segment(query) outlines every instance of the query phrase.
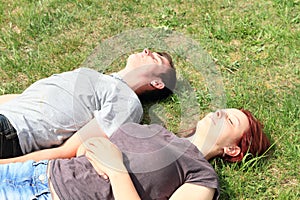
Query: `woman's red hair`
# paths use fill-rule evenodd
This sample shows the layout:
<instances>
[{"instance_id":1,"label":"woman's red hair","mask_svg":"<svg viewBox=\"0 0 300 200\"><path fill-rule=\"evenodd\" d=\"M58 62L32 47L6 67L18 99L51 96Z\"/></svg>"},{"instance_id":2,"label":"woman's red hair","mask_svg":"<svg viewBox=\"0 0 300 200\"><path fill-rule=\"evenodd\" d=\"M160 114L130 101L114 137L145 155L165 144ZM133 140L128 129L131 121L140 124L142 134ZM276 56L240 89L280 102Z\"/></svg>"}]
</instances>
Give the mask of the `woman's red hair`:
<instances>
[{"instance_id":1,"label":"woman's red hair","mask_svg":"<svg viewBox=\"0 0 300 200\"><path fill-rule=\"evenodd\" d=\"M227 155L224 156L223 159L230 162L238 162L242 160L247 153L251 153L254 156L259 156L263 154L270 146L270 141L269 139L263 131L263 126L261 122L254 117L250 111L242 109L240 109L247 117L249 122L250 128L245 132L244 132L242 137L238 144L241 150L240 154L234 157Z\"/></svg>"}]
</instances>

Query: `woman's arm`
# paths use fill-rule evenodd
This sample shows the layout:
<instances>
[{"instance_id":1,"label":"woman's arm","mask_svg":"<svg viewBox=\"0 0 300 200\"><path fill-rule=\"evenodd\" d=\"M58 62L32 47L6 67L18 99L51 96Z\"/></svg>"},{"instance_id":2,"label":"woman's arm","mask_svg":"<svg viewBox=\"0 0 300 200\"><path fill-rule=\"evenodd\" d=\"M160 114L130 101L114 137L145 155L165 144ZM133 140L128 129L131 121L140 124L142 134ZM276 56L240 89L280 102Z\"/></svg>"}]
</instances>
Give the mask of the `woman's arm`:
<instances>
[{"instance_id":1,"label":"woman's arm","mask_svg":"<svg viewBox=\"0 0 300 200\"><path fill-rule=\"evenodd\" d=\"M185 183L177 189L173 194L170 199L171 200L187 200L185 199L192 200L212 200L214 196L215 190L215 189L210 188L193 184L189 183Z\"/></svg>"},{"instance_id":2,"label":"woman's arm","mask_svg":"<svg viewBox=\"0 0 300 200\"><path fill-rule=\"evenodd\" d=\"M100 176L103 176L103 174L107 175L107 179L109 177L112 188L114 197L117 200L141 200L130 177L126 168L123 163L122 154L117 147L106 138L99 137L97 138L93 138L85 142L84 145L86 148L86 156Z\"/></svg>"},{"instance_id":3,"label":"woman's arm","mask_svg":"<svg viewBox=\"0 0 300 200\"><path fill-rule=\"evenodd\" d=\"M134 200L140 200L140 198L137 192L127 171L123 170L125 171L120 172L116 172L112 174L108 175L111 183L114 196L115 199L118 200L129 200L127 199Z\"/></svg>"}]
</instances>

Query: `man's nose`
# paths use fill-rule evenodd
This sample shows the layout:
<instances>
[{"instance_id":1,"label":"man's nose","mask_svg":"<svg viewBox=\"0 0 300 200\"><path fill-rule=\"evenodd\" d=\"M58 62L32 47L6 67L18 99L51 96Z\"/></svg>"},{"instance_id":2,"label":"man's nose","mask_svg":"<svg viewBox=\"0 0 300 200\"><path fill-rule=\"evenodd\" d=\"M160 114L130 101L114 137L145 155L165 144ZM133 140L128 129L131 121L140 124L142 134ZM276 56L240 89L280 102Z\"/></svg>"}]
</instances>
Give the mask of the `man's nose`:
<instances>
[{"instance_id":1,"label":"man's nose","mask_svg":"<svg viewBox=\"0 0 300 200\"><path fill-rule=\"evenodd\" d=\"M150 56L151 52L149 49L145 48L143 51L143 54L148 56L149 54Z\"/></svg>"}]
</instances>

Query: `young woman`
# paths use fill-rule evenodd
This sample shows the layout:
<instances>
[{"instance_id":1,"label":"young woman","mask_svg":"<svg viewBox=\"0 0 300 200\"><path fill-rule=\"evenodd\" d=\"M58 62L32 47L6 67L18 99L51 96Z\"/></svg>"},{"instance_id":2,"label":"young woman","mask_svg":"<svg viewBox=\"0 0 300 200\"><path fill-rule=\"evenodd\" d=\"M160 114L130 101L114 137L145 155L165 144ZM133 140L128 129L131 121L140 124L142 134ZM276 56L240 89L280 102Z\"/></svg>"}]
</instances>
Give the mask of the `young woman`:
<instances>
[{"instance_id":1,"label":"young woman","mask_svg":"<svg viewBox=\"0 0 300 200\"><path fill-rule=\"evenodd\" d=\"M216 157L221 157L230 161L240 161L248 151L256 156L261 155L270 145L268 138L262 131L260 123L246 110L225 109L208 114L198 122L194 135L188 138L180 138L159 125L142 125L131 123L123 125L108 139L101 137L87 139L77 151L78 157L70 159L45 160L38 162L30 161L23 163L0 165L0 199L125 199L170 199L174 200L187 199L217 199L219 195L218 182L217 176L212 167L207 160Z\"/></svg>"}]
</instances>

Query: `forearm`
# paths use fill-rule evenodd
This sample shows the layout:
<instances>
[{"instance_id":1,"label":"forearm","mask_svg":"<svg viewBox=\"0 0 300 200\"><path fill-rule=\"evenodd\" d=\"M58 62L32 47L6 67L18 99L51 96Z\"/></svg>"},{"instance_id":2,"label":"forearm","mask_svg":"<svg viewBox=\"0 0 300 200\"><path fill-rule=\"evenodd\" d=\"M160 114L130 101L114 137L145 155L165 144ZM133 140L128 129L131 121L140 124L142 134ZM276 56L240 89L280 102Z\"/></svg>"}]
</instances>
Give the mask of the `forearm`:
<instances>
[{"instance_id":1,"label":"forearm","mask_svg":"<svg viewBox=\"0 0 300 200\"><path fill-rule=\"evenodd\" d=\"M76 156L76 152L77 150L84 140L94 135L103 136L105 135L98 125L95 119L93 119L76 133L71 136L65 143L58 147L47 149L42 150L30 153L20 157L5 159L0 160L0 164L10 163L15 162L23 162L29 160L39 161L42 160L48 160L60 158L69 158L74 157Z\"/></svg>"},{"instance_id":2,"label":"forearm","mask_svg":"<svg viewBox=\"0 0 300 200\"><path fill-rule=\"evenodd\" d=\"M74 157L75 155L75 153L68 151L63 150L65 149L59 148L55 148L51 149L47 149L34 152L21 156L13 158L4 159L0 159L0 164L12 163L17 162L24 162L30 160L38 161L43 160L49 160L59 158L67 158Z\"/></svg>"},{"instance_id":3,"label":"forearm","mask_svg":"<svg viewBox=\"0 0 300 200\"><path fill-rule=\"evenodd\" d=\"M114 174L109 176L109 177L112 187L113 194L115 199L118 200L129 200L127 199L134 200L140 200L140 198L130 177L128 173L126 172L115 172Z\"/></svg>"},{"instance_id":4,"label":"forearm","mask_svg":"<svg viewBox=\"0 0 300 200\"><path fill-rule=\"evenodd\" d=\"M6 103L7 102L17 97L18 96L20 95L16 94L7 94L5 95L0 95L0 104Z\"/></svg>"}]
</instances>

